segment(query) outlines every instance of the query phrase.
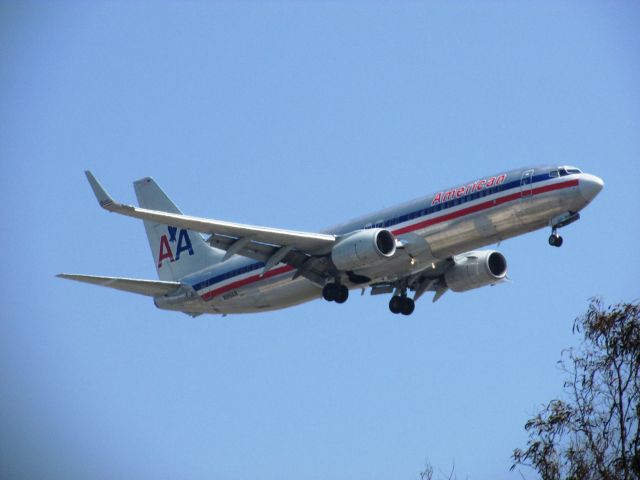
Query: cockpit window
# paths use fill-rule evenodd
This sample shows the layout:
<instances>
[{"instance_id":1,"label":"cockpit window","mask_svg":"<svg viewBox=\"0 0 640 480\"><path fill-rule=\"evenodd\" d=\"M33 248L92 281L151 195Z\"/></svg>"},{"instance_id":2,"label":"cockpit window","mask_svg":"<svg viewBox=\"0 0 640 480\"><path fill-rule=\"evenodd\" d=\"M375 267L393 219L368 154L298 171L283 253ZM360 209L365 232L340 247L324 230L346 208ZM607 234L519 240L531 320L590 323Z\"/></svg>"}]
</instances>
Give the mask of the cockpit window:
<instances>
[{"instance_id":1,"label":"cockpit window","mask_svg":"<svg viewBox=\"0 0 640 480\"><path fill-rule=\"evenodd\" d=\"M549 172L549 176L553 178L560 176L558 170L552 170Z\"/></svg>"},{"instance_id":2,"label":"cockpit window","mask_svg":"<svg viewBox=\"0 0 640 480\"><path fill-rule=\"evenodd\" d=\"M558 171L559 169L560 176L565 176L573 174L578 174L582 173L581 170L575 167L569 166L565 166L563 167L559 167Z\"/></svg>"}]
</instances>

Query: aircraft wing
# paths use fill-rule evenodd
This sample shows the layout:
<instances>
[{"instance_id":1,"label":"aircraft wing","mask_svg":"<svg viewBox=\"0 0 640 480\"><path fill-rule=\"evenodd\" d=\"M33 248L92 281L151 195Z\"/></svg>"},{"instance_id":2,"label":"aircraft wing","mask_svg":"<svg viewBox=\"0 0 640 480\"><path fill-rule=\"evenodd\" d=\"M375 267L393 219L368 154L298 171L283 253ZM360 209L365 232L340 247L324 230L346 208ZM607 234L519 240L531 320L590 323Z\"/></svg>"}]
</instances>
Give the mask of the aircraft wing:
<instances>
[{"instance_id":1,"label":"aircraft wing","mask_svg":"<svg viewBox=\"0 0 640 480\"><path fill-rule=\"evenodd\" d=\"M128 278L99 276L72 274L60 274L56 277L68 279L108 287L129 292L153 297L168 294L180 288L181 284L177 282L149 280L133 279Z\"/></svg>"},{"instance_id":2,"label":"aircraft wing","mask_svg":"<svg viewBox=\"0 0 640 480\"><path fill-rule=\"evenodd\" d=\"M334 268L326 257L320 256L312 256L301 251L293 250L289 250L289 247L279 247L256 242L247 242L226 236L213 234L206 240L210 245L227 252L225 258L229 258L231 255L236 254L266 263L264 273L275 265L274 260L280 261L295 268L297 272L296 274L304 277L323 287L327 277L327 273L332 271ZM286 251L286 255L282 256Z\"/></svg>"},{"instance_id":3,"label":"aircraft wing","mask_svg":"<svg viewBox=\"0 0 640 480\"><path fill-rule=\"evenodd\" d=\"M297 250L310 255L322 255L330 252L336 241L336 237L332 235L316 233L302 232L266 227L255 226L190 216L146 209L119 203L114 201L91 173L87 170L85 173L94 192L101 206L109 211L132 217L187 229L216 236L226 236L234 241L228 245L228 252L238 253L251 243L259 243L279 247L276 260L281 261L291 250Z\"/></svg>"}]
</instances>

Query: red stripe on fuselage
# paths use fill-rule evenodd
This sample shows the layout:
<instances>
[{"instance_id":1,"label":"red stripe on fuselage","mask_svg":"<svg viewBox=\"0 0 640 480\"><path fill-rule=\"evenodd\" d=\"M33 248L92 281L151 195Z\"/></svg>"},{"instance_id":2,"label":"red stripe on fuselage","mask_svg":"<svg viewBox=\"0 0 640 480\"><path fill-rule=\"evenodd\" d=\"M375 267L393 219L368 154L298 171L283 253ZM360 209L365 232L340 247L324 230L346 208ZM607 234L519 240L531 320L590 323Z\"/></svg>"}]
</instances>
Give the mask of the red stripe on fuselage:
<instances>
[{"instance_id":1,"label":"red stripe on fuselage","mask_svg":"<svg viewBox=\"0 0 640 480\"><path fill-rule=\"evenodd\" d=\"M491 200L469 207L435 218L423 221L392 231L393 235L399 235L428 227L440 223L462 217L463 216L474 213L521 198L522 196L522 191L507 195L503 197ZM578 186L578 180L571 180L565 182L539 187L531 191L531 196L539 194L562 189L574 186Z\"/></svg>"},{"instance_id":2,"label":"red stripe on fuselage","mask_svg":"<svg viewBox=\"0 0 640 480\"><path fill-rule=\"evenodd\" d=\"M488 209L495 206L504 204L522 197L522 190L516 193L510 194L503 197L488 201L435 218L423 221L392 231L393 235L399 235L428 227L440 223L458 218L474 213ZM247 285L257 281L274 277L278 275L293 271L294 267L287 265L269 271L263 275L254 275L208 292L202 295L203 300L209 300L216 296ZM580 185L578 180L571 180L563 182L540 187L532 189L531 196Z\"/></svg>"},{"instance_id":3,"label":"red stripe on fuselage","mask_svg":"<svg viewBox=\"0 0 640 480\"><path fill-rule=\"evenodd\" d=\"M274 269L267 272L263 275L254 275L219 288L206 293L202 295L203 300L208 300L216 296L227 292L234 289L239 288L259 280L267 279L294 270L294 267L287 265Z\"/></svg>"}]
</instances>

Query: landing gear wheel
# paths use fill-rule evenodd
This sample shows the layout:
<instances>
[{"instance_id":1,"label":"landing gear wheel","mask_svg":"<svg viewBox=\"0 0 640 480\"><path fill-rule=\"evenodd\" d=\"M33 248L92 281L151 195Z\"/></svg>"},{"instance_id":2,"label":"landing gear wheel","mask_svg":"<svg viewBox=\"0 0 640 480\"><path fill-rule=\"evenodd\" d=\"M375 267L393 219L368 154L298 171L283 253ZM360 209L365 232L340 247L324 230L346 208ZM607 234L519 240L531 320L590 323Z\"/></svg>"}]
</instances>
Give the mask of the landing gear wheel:
<instances>
[{"instance_id":1,"label":"landing gear wheel","mask_svg":"<svg viewBox=\"0 0 640 480\"><path fill-rule=\"evenodd\" d=\"M403 301L402 301L400 313L401 313L406 316L411 315L415 309L415 303L412 299L407 297L403 297Z\"/></svg>"},{"instance_id":2,"label":"landing gear wheel","mask_svg":"<svg viewBox=\"0 0 640 480\"><path fill-rule=\"evenodd\" d=\"M347 287L343 285L339 285L338 288L338 293L334 301L339 304L345 303L349 295L349 291Z\"/></svg>"},{"instance_id":3,"label":"landing gear wheel","mask_svg":"<svg viewBox=\"0 0 640 480\"><path fill-rule=\"evenodd\" d=\"M405 296L396 296L398 295L392 297L389 303L389 308L392 313L397 314L410 315L415 309L415 303L412 299Z\"/></svg>"},{"instance_id":4,"label":"landing gear wheel","mask_svg":"<svg viewBox=\"0 0 640 480\"><path fill-rule=\"evenodd\" d=\"M389 304L389 308L392 313L396 314L400 313L402 309L403 297L397 296L393 296L390 301Z\"/></svg>"},{"instance_id":5,"label":"landing gear wheel","mask_svg":"<svg viewBox=\"0 0 640 480\"><path fill-rule=\"evenodd\" d=\"M349 290L346 286L334 283L327 283L322 290L322 294L324 299L330 302L334 302L341 304L345 302L348 298L349 294Z\"/></svg>"},{"instance_id":6,"label":"landing gear wheel","mask_svg":"<svg viewBox=\"0 0 640 480\"><path fill-rule=\"evenodd\" d=\"M555 233L550 236L548 241L551 246L560 247L563 243L563 239L559 234Z\"/></svg>"},{"instance_id":7,"label":"landing gear wheel","mask_svg":"<svg viewBox=\"0 0 640 480\"><path fill-rule=\"evenodd\" d=\"M335 301L338 297L340 289L338 285L334 283L327 283L324 287L322 291L323 298L330 302Z\"/></svg>"}]
</instances>

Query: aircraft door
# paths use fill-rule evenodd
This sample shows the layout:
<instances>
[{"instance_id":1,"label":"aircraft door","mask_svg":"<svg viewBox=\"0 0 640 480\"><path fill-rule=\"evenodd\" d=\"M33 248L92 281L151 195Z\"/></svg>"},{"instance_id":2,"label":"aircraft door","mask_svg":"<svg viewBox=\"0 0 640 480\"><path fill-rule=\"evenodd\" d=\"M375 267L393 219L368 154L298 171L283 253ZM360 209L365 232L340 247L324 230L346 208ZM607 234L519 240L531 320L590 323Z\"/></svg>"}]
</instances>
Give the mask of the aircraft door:
<instances>
[{"instance_id":1,"label":"aircraft door","mask_svg":"<svg viewBox=\"0 0 640 480\"><path fill-rule=\"evenodd\" d=\"M524 203L529 201L532 197L533 180L533 176L534 170L528 170L523 173L521 180L521 201Z\"/></svg>"},{"instance_id":2,"label":"aircraft door","mask_svg":"<svg viewBox=\"0 0 640 480\"><path fill-rule=\"evenodd\" d=\"M518 207L516 208L515 212L522 224L527 224L531 216L530 208L532 196L533 180L534 169L523 171L520 186L521 196Z\"/></svg>"}]
</instances>

